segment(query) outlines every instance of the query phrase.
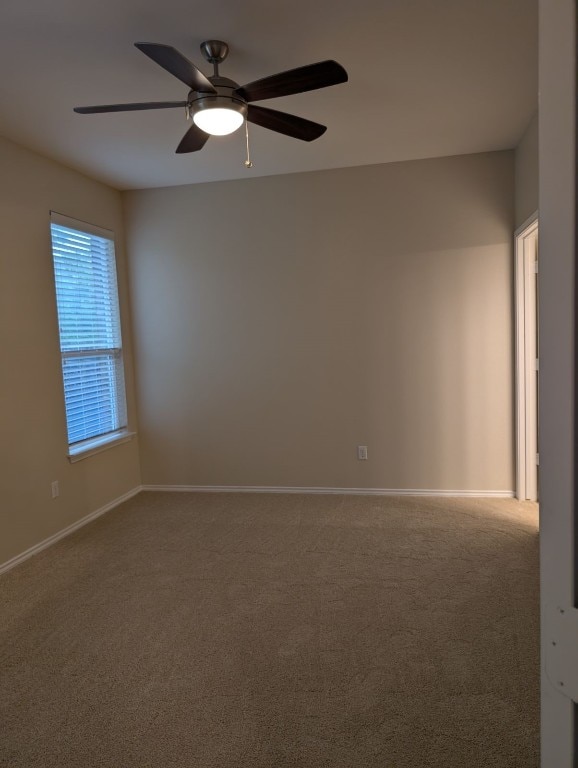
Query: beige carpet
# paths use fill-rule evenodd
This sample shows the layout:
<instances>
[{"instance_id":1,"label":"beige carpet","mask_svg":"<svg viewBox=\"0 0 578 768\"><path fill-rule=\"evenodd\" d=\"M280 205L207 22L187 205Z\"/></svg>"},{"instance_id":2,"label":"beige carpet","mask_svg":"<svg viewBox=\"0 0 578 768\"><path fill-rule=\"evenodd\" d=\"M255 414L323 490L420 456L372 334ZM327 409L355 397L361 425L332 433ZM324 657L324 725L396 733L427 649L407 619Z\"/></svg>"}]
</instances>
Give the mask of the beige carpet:
<instances>
[{"instance_id":1,"label":"beige carpet","mask_svg":"<svg viewBox=\"0 0 578 768\"><path fill-rule=\"evenodd\" d=\"M538 768L538 546L536 505L500 500L226 494L143 493L0 578L0 765L12 768L322 768L420 768L427 765L446 768Z\"/></svg>"}]
</instances>

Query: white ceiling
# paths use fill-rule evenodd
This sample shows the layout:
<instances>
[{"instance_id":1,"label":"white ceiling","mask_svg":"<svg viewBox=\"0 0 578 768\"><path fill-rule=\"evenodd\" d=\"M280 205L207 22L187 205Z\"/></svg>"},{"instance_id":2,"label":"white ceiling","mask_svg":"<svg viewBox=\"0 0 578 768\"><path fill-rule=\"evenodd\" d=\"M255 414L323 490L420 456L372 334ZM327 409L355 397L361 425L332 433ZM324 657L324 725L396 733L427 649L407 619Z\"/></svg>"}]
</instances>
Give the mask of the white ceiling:
<instances>
[{"instance_id":1,"label":"white ceiling","mask_svg":"<svg viewBox=\"0 0 578 768\"><path fill-rule=\"evenodd\" d=\"M511 148L516 145L537 106L537 0L262 0L2 0L0 39L0 134L121 189L172 185L386 162ZM309 144L249 125L253 170L244 169L244 131L226 137L212 138L201 152L176 156L175 148L188 127L181 109L79 116L72 108L89 104L186 99L187 88L132 46L135 41L157 42L174 46L209 75L212 70L201 57L198 44L211 37L228 41L231 52L220 73L241 83L324 59L336 59L349 72L349 83L258 104L294 113L329 126L325 135Z\"/></svg>"}]
</instances>

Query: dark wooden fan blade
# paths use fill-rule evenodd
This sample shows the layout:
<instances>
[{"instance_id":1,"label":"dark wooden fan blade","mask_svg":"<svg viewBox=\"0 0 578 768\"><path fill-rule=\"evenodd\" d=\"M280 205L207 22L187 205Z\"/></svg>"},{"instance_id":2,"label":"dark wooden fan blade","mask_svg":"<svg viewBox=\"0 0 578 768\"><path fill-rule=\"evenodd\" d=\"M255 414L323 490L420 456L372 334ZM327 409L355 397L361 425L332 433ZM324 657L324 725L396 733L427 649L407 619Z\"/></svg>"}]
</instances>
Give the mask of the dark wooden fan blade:
<instances>
[{"instance_id":1,"label":"dark wooden fan blade","mask_svg":"<svg viewBox=\"0 0 578 768\"><path fill-rule=\"evenodd\" d=\"M250 105L248 105L247 120L253 123L288 136L305 141L312 141L318 138L327 130L326 126L305 119L294 115L267 108Z\"/></svg>"},{"instance_id":2,"label":"dark wooden fan blade","mask_svg":"<svg viewBox=\"0 0 578 768\"><path fill-rule=\"evenodd\" d=\"M185 107L187 103L186 101L160 102L138 103L104 105L81 107L74 108L74 112L81 114L88 114L133 111Z\"/></svg>"},{"instance_id":3,"label":"dark wooden fan blade","mask_svg":"<svg viewBox=\"0 0 578 768\"><path fill-rule=\"evenodd\" d=\"M182 139L177 148L175 153L186 153L195 152L203 148L203 147L209 138L209 135L200 129L194 122Z\"/></svg>"},{"instance_id":4,"label":"dark wooden fan blade","mask_svg":"<svg viewBox=\"0 0 578 768\"><path fill-rule=\"evenodd\" d=\"M150 58L174 76L186 84L189 88L198 92L209 93L215 94L216 90L205 75L192 63L176 50L173 47L161 44L149 43L141 43L139 42L134 45Z\"/></svg>"},{"instance_id":5,"label":"dark wooden fan blade","mask_svg":"<svg viewBox=\"0 0 578 768\"><path fill-rule=\"evenodd\" d=\"M326 87L348 81L348 75L344 68L335 61L328 60L294 69L255 81L238 88L234 93L249 102L285 96Z\"/></svg>"}]
</instances>

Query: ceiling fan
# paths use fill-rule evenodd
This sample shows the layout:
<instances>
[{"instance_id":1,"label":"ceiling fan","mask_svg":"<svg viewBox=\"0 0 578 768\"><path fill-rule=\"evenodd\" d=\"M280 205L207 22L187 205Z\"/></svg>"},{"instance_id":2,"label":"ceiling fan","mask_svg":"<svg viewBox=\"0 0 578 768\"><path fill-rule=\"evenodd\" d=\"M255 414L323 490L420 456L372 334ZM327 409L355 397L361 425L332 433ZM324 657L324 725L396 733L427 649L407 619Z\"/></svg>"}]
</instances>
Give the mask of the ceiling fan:
<instances>
[{"instance_id":1,"label":"ceiling fan","mask_svg":"<svg viewBox=\"0 0 578 768\"><path fill-rule=\"evenodd\" d=\"M231 79L220 76L218 67L227 57L230 48L225 42L210 39L200 44L202 55L214 68L214 75L207 77L192 63L173 47L155 43L134 43L137 48L190 88L186 101L135 103L76 107L73 111L83 114L174 108L185 108L187 118L192 117L193 123L177 147L176 153L188 153L200 150L211 135L227 135L238 129L245 120L285 135L305 141L314 141L326 131L326 126L288 113L253 105L254 102L318 89L348 81L348 74L336 61L328 60L283 72L240 86Z\"/></svg>"}]
</instances>

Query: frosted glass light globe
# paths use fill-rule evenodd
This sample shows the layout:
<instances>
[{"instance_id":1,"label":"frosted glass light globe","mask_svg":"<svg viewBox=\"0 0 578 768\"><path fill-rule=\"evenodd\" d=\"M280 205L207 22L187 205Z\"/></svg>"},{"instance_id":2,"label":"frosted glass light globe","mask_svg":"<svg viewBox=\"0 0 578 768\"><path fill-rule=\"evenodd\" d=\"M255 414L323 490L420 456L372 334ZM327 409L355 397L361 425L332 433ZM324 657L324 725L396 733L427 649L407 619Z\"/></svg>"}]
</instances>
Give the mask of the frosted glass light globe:
<instances>
[{"instance_id":1,"label":"frosted glass light globe","mask_svg":"<svg viewBox=\"0 0 578 768\"><path fill-rule=\"evenodd\" d=\"M213 135L227 135L232 133L236 130L243 124L244 118L242 114L238 111L231 109L219 107L201 109L193 114L193 122L202 130L207 133Z\"/></svg>"}]
</instances>

